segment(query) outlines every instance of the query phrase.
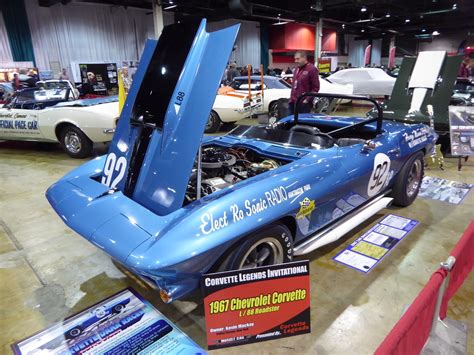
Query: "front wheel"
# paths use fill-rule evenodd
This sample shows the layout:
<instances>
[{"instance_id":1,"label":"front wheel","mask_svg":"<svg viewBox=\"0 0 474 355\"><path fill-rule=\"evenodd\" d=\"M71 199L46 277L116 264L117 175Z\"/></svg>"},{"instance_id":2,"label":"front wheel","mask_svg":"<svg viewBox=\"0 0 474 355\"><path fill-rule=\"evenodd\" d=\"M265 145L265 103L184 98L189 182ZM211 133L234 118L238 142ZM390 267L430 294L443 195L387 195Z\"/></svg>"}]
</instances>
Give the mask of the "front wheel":
<instances>
[{"instance_id":1,"label":"front wheel","mask_svg":"<svg viewBox=\"0 0 474 355\"><path fill-rule=\"evenodd\" d=\"M62 130L60 136L60 141L61 145L67 154L73 158L84 158L90 156L92 152L93 148L93 143L77 126L69 125Z\"/></svg>"},{"instance_id":2,"label":"front wheel","mask_svg":"<svg viewBox=\"0 0 474 355\"><path fill-rule=\"evenodd\" d=\"M219 116L215 111L211 111L209 116L208 121L205 128L205 133L216 133L220 127L220 126L222 122L219 117Z\"/></svg>"},{"instance_id":3,"label":"front wheel","mask_svg":"<svg viewBox=\"0 0 474 355\"><path fill-rule=\"evenodd\" d=\"M391 194L394 199L393 204L400 206L405 207L411 204L416 198L419 192L424 174L424 156L422 152L418 152L413 154L400 171Z\"/></svg>"},{"instance_id":4,"label":"front wheel","mask_svg":"<svg viewBox=\"0 0 474 355\"><path fill-rule=\"evenodd\" d=\"M291 233L287 227L279 223L273 224L257 232L242 243L237 246L228 256L219 269L222 270L248 269L263 266L268 266L292 261L293 245Z\"/></svg>"}]
</instances>

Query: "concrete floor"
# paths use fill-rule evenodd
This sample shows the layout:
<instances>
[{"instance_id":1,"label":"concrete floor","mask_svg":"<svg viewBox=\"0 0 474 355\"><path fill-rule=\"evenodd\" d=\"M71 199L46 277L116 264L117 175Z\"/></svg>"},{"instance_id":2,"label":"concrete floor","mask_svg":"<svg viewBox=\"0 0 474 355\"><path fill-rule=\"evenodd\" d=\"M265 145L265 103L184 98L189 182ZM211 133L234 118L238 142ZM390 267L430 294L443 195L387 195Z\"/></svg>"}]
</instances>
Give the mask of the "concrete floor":
<instances>
[{"instance_id":1,"label":"concrete floor","mask_svg":"<svg viewBox=\"0 0 474 355\"><path fill-rule=\"evenodd\" d=\"M204 348L206 343L202 304L178 301L169 305L162 304L156 291L113 263L109 257L67 228L53 211L44 196L45 189L67 172L85 161L68 158L57 146L31 143L0 142L0 354L10 353L10 344L84 309L126 287L132 286ZM214 353L239 354L243 352L262 354L368 354L373 352L426 282L441 261L445 260L468 224L474 217L474 192L459 206L448 203L418 198L409 208L392 208L385 210L340 240L307 256L311 266L311 296L312 333L279 340L216 351ZM419 225L373 270L367 276L335 262L330 259L353 241L383 216L389 212L421 221ZM471 330L469 336L469 353L474 353L474 273L472 273L450 304L449 317L466 322ZM447 158L445 171L434 169L426 171L426 175L474 184L474 158L460 172L456 168L457 160ZM102 148L96 153L103 154L106 150Z\"/></svg>"}]
</instances>

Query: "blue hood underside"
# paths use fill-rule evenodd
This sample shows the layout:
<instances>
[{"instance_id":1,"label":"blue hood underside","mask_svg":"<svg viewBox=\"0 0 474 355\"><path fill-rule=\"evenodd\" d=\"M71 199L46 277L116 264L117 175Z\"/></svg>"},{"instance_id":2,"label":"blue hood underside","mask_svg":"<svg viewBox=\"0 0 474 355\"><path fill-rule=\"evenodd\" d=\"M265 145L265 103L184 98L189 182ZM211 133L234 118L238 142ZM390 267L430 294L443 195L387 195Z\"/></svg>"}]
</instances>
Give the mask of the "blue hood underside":
<instances>
[{"instance_id":1,"label":"blue hood underside","mask_svg":"<svg viewBox=\"0 0 474 355\"><path fill-rule=\"evenodd\" d=\"M136 202L158 215L166 215L182 207L186 190L196 156L218 87L238 32L238 25L210 33L206 32L206 20L199 22L186 22L165 27L159 41L148 41L141 59L141 65L137 72L118 124L104 169L102 182L117 188Z\"/></svg>"}]
</instances>

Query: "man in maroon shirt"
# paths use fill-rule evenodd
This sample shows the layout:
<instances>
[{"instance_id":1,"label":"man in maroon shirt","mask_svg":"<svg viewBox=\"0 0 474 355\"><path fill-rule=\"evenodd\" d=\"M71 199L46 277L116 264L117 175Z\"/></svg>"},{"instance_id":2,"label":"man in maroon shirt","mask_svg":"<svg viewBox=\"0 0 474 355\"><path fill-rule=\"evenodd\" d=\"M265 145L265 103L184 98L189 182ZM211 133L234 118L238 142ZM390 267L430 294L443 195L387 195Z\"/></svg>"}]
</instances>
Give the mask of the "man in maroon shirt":
<instances>
[{"instance_id":1,"label":"man in maroon shirt","mask_svg":"<svg viewBox=\"0 0 474 355\"><path fill-rule=\"evenodd\" d=\"M291 94L289 102L289 108L291 113L293 115L296 101L299 95L306 92L319 92L320 86L319 77L319 73L316 67L312 64L308 62L306 52L299 50L295 52L294 59L297 68L294 70L293 77ZM308 97L301 102L298 108L298 112L303 113L307 113L311 111L313 99L314 98Z\"/></svg>"}]
</instances>

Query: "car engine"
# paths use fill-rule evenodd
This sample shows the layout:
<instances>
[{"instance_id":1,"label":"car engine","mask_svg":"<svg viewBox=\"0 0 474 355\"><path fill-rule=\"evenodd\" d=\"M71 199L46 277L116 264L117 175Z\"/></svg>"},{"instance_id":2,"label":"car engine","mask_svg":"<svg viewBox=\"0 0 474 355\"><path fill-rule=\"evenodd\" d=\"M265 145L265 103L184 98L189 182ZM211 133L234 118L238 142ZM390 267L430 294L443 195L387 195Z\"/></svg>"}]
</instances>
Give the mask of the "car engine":
<instances>
[{"instance_id":1,"label":"car engine","mask_svg":"<svg viewBox=\"0 0 474 355\"><path fill-rule=\"evenodd\" d=\"M277 168L288 162L266 157L248 148L238 147L228 148L216 146L207 146L202 149L201 167L202 171L201 190L201 197L235 184L246 179ZM189 181L184 203L187 204L197 199L197 158Z\"/></svg>"}]
</instances>

